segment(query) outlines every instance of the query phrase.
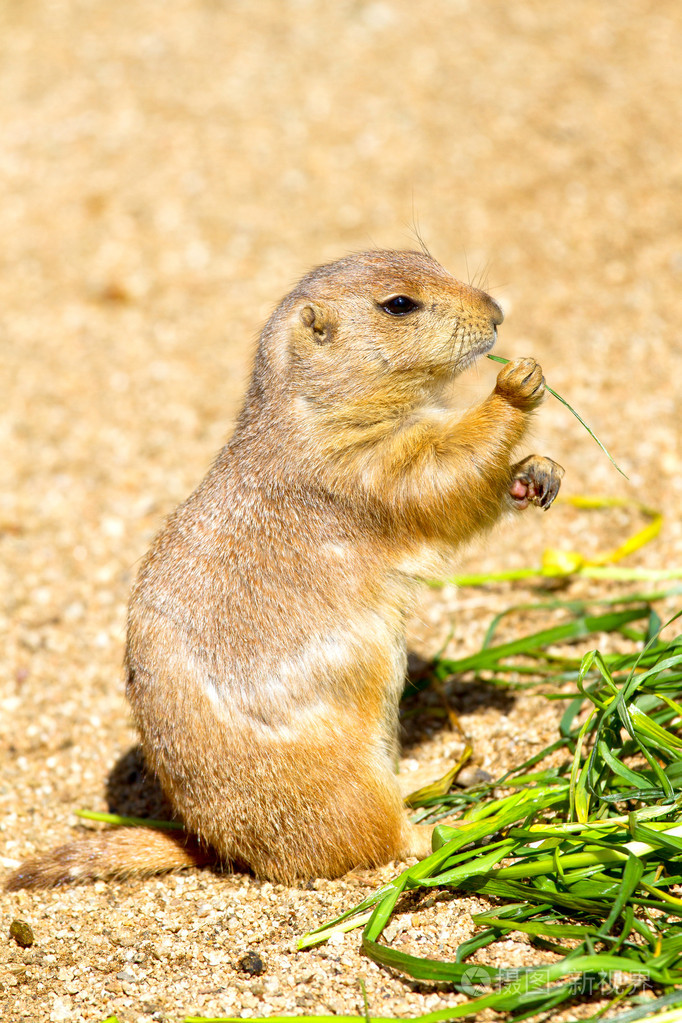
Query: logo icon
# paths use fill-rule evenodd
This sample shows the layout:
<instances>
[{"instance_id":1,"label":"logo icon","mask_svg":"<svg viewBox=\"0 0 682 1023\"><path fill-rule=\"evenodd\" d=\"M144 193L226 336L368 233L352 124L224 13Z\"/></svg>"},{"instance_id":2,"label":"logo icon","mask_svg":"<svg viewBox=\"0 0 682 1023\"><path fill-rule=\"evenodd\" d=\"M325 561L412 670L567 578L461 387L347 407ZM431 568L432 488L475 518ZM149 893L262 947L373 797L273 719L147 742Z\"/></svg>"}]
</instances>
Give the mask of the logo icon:
<instances>
[{"instance_id":1,"label":"logo icon","mask_svg":"<svg viewBox=\"0 0 682 1023\"><path fill-rule=\"evenodd\" d=\"M489 970L481 966L472 966L463 972L460 982L460 985L463 992L471 996L477 996L483 994L490 986L490 974Z\"/></svg>"}]
</instances>

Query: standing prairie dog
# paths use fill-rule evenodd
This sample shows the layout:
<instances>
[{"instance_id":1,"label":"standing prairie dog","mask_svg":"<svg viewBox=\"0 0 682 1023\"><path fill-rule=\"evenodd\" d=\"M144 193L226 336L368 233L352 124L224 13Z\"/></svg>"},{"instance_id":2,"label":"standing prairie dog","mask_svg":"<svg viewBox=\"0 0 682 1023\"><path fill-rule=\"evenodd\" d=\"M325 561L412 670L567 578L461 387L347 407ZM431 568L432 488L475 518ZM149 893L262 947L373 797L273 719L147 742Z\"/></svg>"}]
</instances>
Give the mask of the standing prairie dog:
<instances>
[{"instance_id":1,"label":"standing prairie dog","mask_svg":"<svg viewBox=\"0 0 682 1023\"><path fill-rule=\"evenodd\" d=\"M429 256L417 252L373 251L344 258L310 272L278 306L261 334L251 383L233 435L196 491L168 520L144 561L130 600L126 661L127 689L146 757L192 840L148 829L116 829L78 840L22 866L9 879L9 887L44 886L68 880L156 871L202 862L217 862L286 883L429 853L431 829L408 823L395 775L398 705L406 669L405 622L417 576L435 572L457 547L493 525L507 509L551 505L564 471L551 460L534 455L514 465L512 457L545 393L542 370L531 357L504 365L491 395L460 417L444 407L445 385L493 346L503 313L489 296L456 280Z\"/></svg>"}]
</instances>

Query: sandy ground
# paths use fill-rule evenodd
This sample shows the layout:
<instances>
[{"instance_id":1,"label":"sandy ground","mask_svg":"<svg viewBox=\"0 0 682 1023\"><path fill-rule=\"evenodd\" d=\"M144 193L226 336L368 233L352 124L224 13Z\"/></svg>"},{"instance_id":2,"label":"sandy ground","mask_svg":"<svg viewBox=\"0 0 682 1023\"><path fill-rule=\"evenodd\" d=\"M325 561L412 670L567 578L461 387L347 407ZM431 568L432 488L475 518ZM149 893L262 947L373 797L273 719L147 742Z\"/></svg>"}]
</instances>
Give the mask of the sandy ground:
<instances>
[{"instance_id":1,"label":"sandy ground","mask_svg":"<svg viewBox=\"0 0 682 1023\"><path fill-rule=\"evenodd\" d=\"M682 21L677 0L568 1L434 0L430 3L283 0L129 0L6 0L0 6L0 300L2 484L0 511L2 592L0 840L3 867L74 834L74 808L143 810L152 799L139 777L121 673L125 605L136 565L164 516L198 481L229 431L247 378L254 339L270 309L308 266L365 247L415 247L415 226L439 260L461 278L483 282L507 309L498 349L505 356L532 354L542 360L549 382L581 411L631 477L626 483L567 412L552 399L538 418L533 446L566 466L565 492L616 495L650 503L666 512L663 534L629 562L653 569L682 565L679 423L682 365L679 294L682 283ZM353 903L392 872L390 868L298 891L209 872L0 898L0 1005L8 1022L97 1021L115 1012L122 1023L177 1022L185 1015L363 1011L358 976L365 979L372 1014L408 1016L461 1002L459 995L407 984L358 956L358 933L314 952L295 954L295 937ZM536 564L549 545L591 552L615 545L641 522L629 512L584 513L558 506L547 517L534 512L462 557L468 571ZM539 697L494 696L459 684L456 691L479 764L494 772L551 738L557 718ZM454 629L453 649L473 651L493 610L538 596L530 587L427 594L411 628L415 648L428 655ZM446 957L471 928L472 899L446 898L417 903L392 936L398 946ZM432 728L410 744L402 770L420 780L437 776L459 749L455 737ZM496 368L487 361L461 381L456 400L464 407L491 388ZM37 942L24 952L7 935L14 917L31 922ZM527 962L535 953L517 937L496 953L498 962ZM235 965L246 949L261 955L266 971L252 980Z\"/></svg>"}]
</instances>

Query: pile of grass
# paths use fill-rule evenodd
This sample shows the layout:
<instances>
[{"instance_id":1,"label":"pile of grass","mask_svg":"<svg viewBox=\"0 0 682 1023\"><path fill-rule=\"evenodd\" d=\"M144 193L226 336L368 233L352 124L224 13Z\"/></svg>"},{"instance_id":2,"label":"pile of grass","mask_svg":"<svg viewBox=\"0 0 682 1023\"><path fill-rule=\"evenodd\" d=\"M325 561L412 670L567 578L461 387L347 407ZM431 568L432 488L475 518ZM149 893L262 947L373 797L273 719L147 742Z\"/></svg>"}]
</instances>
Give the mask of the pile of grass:
<instances>
[{"instance_id":1,"label":"pile of grass","mask_svg":"<svg viewBox=\"0 0 682 1023\"><path fill-rule=\"evenodd\" d=\"M651 601L635 597L603 614L586 614L587 606L576 601L565 605L571 613L567 622L511 642L494 644L497 616L479 654L457 661L439 659L432 668L438 679L472 672L497 685L556 684L548 698L566 701L557 739L537 755L491 783L443 796L418 795L422 819L429 813L455 818L455 825L436 828L435 852L334 922L306 936L300 945L307 948L335 931L365 922L362 947L371 959L416 980L446 983L472 997L469 1002L419 1018L427 1023L470 1016L484 1008L496 1009L516 1021L619 987L614 1002L628 996L632 1009L609 1018L625 1023L682 1004L682 900L669 890L682 883L682 740L679 731L682 707L676 700L682 688L682 634L664 639ZM473 917L479 933L459 946L453 962L440 962L403 953L379 941L404 891L433 888L486 895L494 899L496 908ZM511 932L527 933L533 945L556 956L533 967L503 970L470 962L473 954L508 937ZM605 631L618 634L638 651L607 655L593 649L580 658L549 650Z\"/></svg>"}]
</instances>

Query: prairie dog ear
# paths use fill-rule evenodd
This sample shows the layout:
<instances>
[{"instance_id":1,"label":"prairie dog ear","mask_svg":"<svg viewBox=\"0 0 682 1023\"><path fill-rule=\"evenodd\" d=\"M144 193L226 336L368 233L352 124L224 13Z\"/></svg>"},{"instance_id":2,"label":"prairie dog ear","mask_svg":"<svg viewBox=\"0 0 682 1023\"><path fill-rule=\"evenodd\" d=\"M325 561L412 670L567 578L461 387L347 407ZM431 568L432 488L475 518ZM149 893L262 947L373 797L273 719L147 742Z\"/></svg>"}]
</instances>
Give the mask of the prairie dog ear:
<instances>
[{"instance_id":1,"label":"prairie dog ear","mask_svg":"<svg viewBox=\"0 0 682 1023\"><path fill-rule=\"evenodd\" d=\"M301 309L299 315L302 323L310 337L315 343L321 345L330 343L334 337L336 322L336 318L331 307L325 304L308 302Z\"/></svg>"}]
</instances>

